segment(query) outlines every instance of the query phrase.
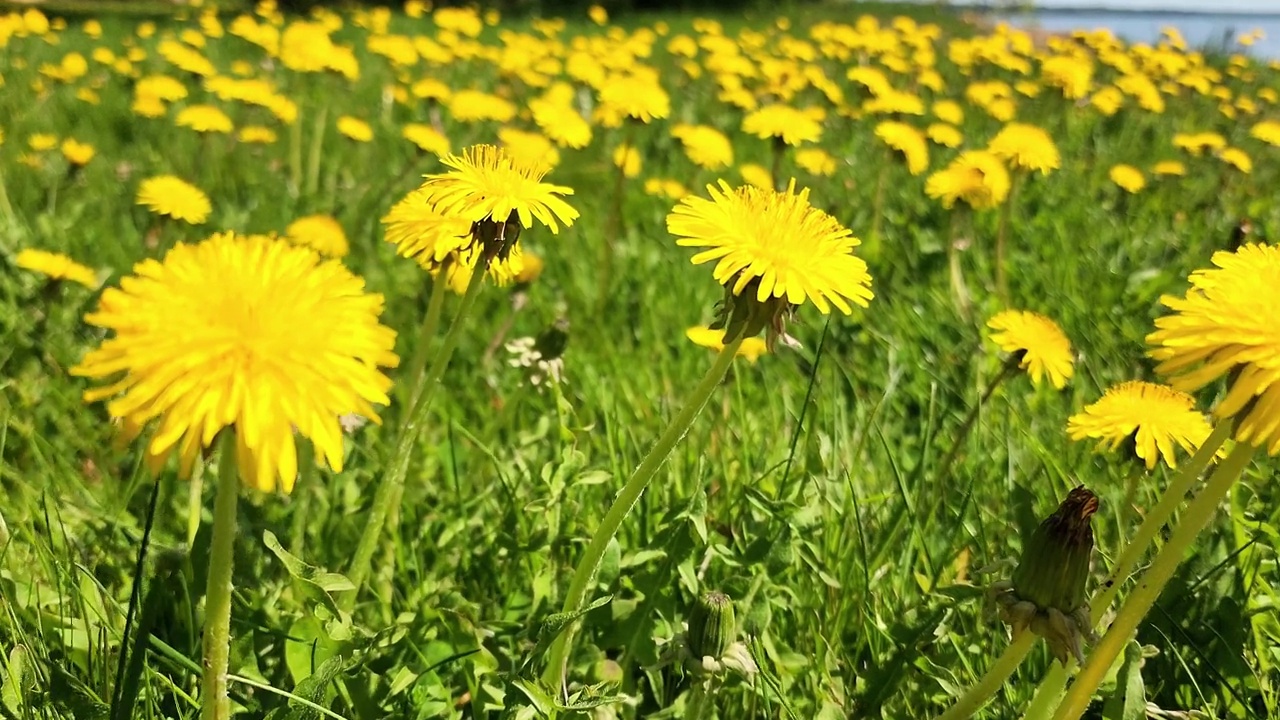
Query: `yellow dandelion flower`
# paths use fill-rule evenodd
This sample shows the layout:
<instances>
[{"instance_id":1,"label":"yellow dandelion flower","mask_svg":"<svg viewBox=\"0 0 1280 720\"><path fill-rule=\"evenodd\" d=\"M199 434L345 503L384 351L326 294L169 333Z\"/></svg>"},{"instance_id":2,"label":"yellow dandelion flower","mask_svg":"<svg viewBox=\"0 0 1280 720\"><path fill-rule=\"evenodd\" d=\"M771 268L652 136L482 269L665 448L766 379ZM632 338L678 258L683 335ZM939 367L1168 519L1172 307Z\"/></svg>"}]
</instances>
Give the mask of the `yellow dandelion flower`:
<instances>
[{"instance_id":1,"label":"yellow dandelion flower","mask_svg":"<svg viewBox=\"0 0 1280 720\"><path fill-rule=\"evenodd\" d=\"M714 329L704 326L695 326L686 329L686 337L695 344L718 352L724 349L725 329ZM760 356L768 353L768 346L764 339L757 337L747 337L739 346L735 355L739 357L744 357L752 364L756 363Z\"/></svg>"},{"instance_id":2,"label":"yellow dandelion flower","mask_svg":"<svg viewBox=\"0 0 1280 720\"><path fill-rule=\"evenodd\" d=\"M1038 386L1046 375L1055 389L1062 389L1073 375L1073 361L1070 342L1059 326L1049 318L1033 312L1011 310L998 313L988 321L987 326L996 331L990 337L1003 351L1011 354L1028 373L1033 383Z\"/></svg>"},{"instance_id":3,"label":"yellow dandelion flower","mask_svg":"<svg viewBox=\"0 0 1280 720\"><path fill-rule=\"evenodd\" d=\"M1181 391L1194 392L1220 378L1229 378L1230 389L1212 413L1220 419L1237 418L1236 439L1257 446L1265 446L1272 456L1280 452L1280 316L1280 247L1248 243L1234 252L1216 252L1212 258L1213 268L1198 270L1189 277L1191 287L1184 297L1164 296L1160 301L1175 314L1156 319L1156 330L1146 337L1151 356L1161 362L1156 369Z\"/></svg>"},{"instance_id":4,"label":"yellow dandelion flower","mask_svg":"<svg viewBox=\"0 0 1280 720\"><path fill-rule=\"evenodd\" d=\"M72 138L67 138L62 143L59 150L70 165L78 167L82 167L92 160L96 153L96 149L90 144L80 142Z\"/></svg>"},{"instance_id":5,"label":"yellow dandelion flower","mask_svg":"<svg viewBox=\"0 0 1280 720\"><path fill-rule=\"evenodd\" d=\"M952 148L956 148L963 144L963 136L958 127L945 123L932 123L926 129L926 135L930 141L943 147Z\"/></svg>"},{"instance_id":6,"label":"yellow dandelion flower","mask_svg":"<svg viewBox=\"0 0 1280 720\"><path fill-rule=\"evenodd\" d=\"M940 100L932 104L932 113L940 120L951 125L959 125L963 123L964 117L964 113L960 104L953 100Z\"/></svg>"},{"instance_id":7,"label":"yellow dandelion flower","mask_svg":"<svg viewBox=\"0 0 1280 720\"><path fill-rule=\"evenodd\" d=\"M1117 164L1110 169L1109 178L1114 184L1131 194L1141 191L1146 186L1146 181L1142 171L1132 165L1124 164Z\"/></svg>"},{"instance_id":8,"label":"yellow dandelion flower","mask_svg":"<svg viewBox=\"0 0 1280 720\"><path fill-rule=\"evenodd\" d=\"M285 231L285 237L294 243L310 247L324 256L332 258L343 258L349 253L349 244L341 224L333 217L321 214L301 217L288 225Z\"/></svg>"},{"instance_id":9,"label":"yellow dandelion flower","mask_svg":"<svg viewBox=\"0 0 1280 720\"><path fill-rule=\"evenodd\" d=\"M1202 132L1200 133L1175 133L1172 142L1175 147L1185 150L1195 156L1201 156L1204 152L1221 150L1227 146L1227 141L1222 135L1212 132Z\"/></svg>"},{"instance_id":10,"label":"yellow dandelion flower","mask_svg":"<svg viewBox=\"0 0 1280 720\"><path fill-rule=\"evenodd\" d=\"M995 207L1004 201L1010 191L1010 178L1007 170L999 158L988 151L965 151L945 168L930 175L926 182L925 191L928 196L942 201L944 207L951 208L957 200L964 201L975 209L987 209Z\"/></svg>"},{"instance_id":11,"label":"yellow dandelion flower","mask_svg":"<svg viewBox=\"0 0 1280 720\"><path fill-rule=\"evenodd\" d=\"M622 172L623 176L627 178L635 178L640 174L642 167L642 157L638 150L632 146L627 144L623 144L616 147L612 154L612 159L615 167L619 168Z\"/></svg>"},{"instance_id":12,"label":"yellow dandelion flower","mask_svg":"<svg viewBox=\"0 0 1280 720\"><path fill-rule=\"evenodd\" d=\"M768 190L775 190L773 179L769 170L763 166L755 163L743 163L738 167L738 171L744 182L757 188Z\"/></svg>"},{"instance_id":13,"label":"yellow dandelion flower","mask_svg":"<svg viewBox=\"0 0 1280 720\"><path fill-rule=\"evenodd\" d=\"M78 283L90 289L95 289L98 284L97 273L90 268L80 264L63 254L31 249L26 249L19 252L14 261L17 267L41 274L52 280L67 280Z\"/></svg>"},{"instance_id":14,"label":"yellow dandelion flower","mask_svg":"<svg viewBox=\"0 0 1280 720\"><path fill-rule=\"evenodd\" d=\"M677 124L672 130L672 135L680 140L687 156L695 165L708 170L716 170L733 165L734 157L732 145L728 138L716 128L704 125Z\"/></svg>"},{"instance_id":15,"label":"yellow dandelion flower","mask_svg":"<svg viewBox=\"0 0 1280 720\"><path fill-rule=\"evenodd\" d=\"M866 263L852 253L860 241L834 218L809 204L809 190L796 191L794 179L785 191L764 190L750 186L733 189L723 181L707 188L711 199L694 196L685 197L667 217L667 228L682 247L708 248L692 256L694 265L716 261L713 277L735 296L744 296L762 304L776 301L794 307L811 300L821 313L828 314L831 304L847 315L851 312L850 302L865 307L873 297Z\"/></svg>"},{"instance_id":16,"label":"yellow dandelion flower","mask_svg":"<svg viewBox=\"0 0 1280 720\"><path fill-rule=\"evenodd\" d=\"M56 135L44 133L32 134L28 139L28 144L31 150L38 152L42 152L52 149L58 145L58 139Z\"/></svg>"},{"instance_id":17,"label":"yellow dandelion flower","mask_svg":"<svg viewBox=\"0 0 1280 720\"><path fill-rule=\"evenodd\" d=\"M197 132L230 133L234 129L232 121L222 110L215 106L202 104L189 106L180 111L175 119L175 124L179 127L187 127Z\"/></svg>"},{"instance_id":18,"label":"yellow dandelion flower","mask_svg":"<svg viewBox=\"0 0 1280 720\"><path fill-rule=\"evenodd\" d=\"M1253 167L1253 163L1249 155L1239 148L1231 147L1227 147L1218 152L1217 157L1222 161L1234 167L1241 172L1245 174L1251 174Z\"/></svg>"},{"instance_id":19,"label":"yellow dandelion flower","mask_svg":"<svg viewBox=\"0 0 1280 720\"><path fill-rule=\"evenodd\" d=\"M86 315L86 322L115 333L88 354L71 373L108 383L85 392L85 402L107 401L108 415L139 426L158 421L146 453L155 465L177 450L183 475L189 474L199 454L225 427L236 430L236 460L243 480L262 491L291 490L297 474L295 432L311 440L321 458L337 472L343 467L343 441L338 416L352 412L378 421L372 403L387 404L391 381L378 369L399 363L394 351L395 332L377 321L384 303L380 295L365 293L364 282L336 261L323 261L315 251L266 237L243 238L225 232L198 244L178 244L159 261L147 259L134 267L134 274L103 294L97 311Z\"/></svg>"},{"instance_id":20,"label":"yellow dandelion flower","mask_svg":"<svg viewBox=\"0 0 1280 720\"><path fill-rule=\"evenodd\" d=\"M1257 123L1250 129L1250 135L1254 138L1273 146L1280 147L1280 121L1270 120L1265 120Z\"/></svg>"},{"instance_id":21,"label":"yellow dandelion flower","mask_svg":"<svg viewBox=\"0 0 1280 720\"><path fill-rule=\"evenodd\" d=\"M989 143L988 150L1009 163L1011 167L1047 174L1060 167L1060 157L1058 149L1047 132L1037 126L1020 123L1009 123L1003 127Z\"/></svg>"},{"instance_id":22,"label":"yellow dandelion flower","mask_svg":"<svg viewBox=\"0 0 1280 720\"><path fill-rule=\"evenodd\" d=\"M385 240L396 245L398 254L404 257L414 259L428 269L436 268L448 258L470 246L472 222L465 218L444 215L433 205L431 196L423 189L414 190L394 205L381 221L385 228Z\"/></svg>"},{"instance_id":23,"label":"yellow dandelion flower","mask_svg":"<svg viewBox=\"0 0 1280 720\"><path fill-rule=\"evenodd\" d=\"M743 131L762 139L778 138L788 145L797 146L805 142L817 142L822 136L822 126L813 116L802 110L784 104L771 104L754 111L744 118L742 126Z\"/></svg>"},{"instance_id":24,"label":"yellow dandelion flower","mask_svg":"<svg viewBox=\"0 0 1280 720\"><path fill-rule=\"evenodd\" d=\"M812 174L824 177L829 177L835 174L838 166L836 159L823 150L816 148L798 149L795 154L795 162L797 166Z\"/></svg>"},{"instance_id":25,"label":"yellow dandelion flower","mask_svg":"<svg viewBox=\"0 0 1280 720\"><path fill-rule=\"evenodd\" d=\"M888 146L902 155L909 172L913 175L918 175L924 172L928 167L928 145L925 135L919 130L905 123L894 121L884 121L877 125L874 132L876 136Z\"/></svg>"},{"instance_id":26,"label":"yellow dandelion flower","mask_svg":"<svg viewBox=\"0 0 1280 720\"><path fill-rule=\"evenodd\" d=\"M1153 166L1151 171L1154 175L1161 176L1185 176L1187 172L1185 164L1179 161L1159 161Z\"/></svg>"},{"instance_id":27,"label":"yellow dandelion flower","mask_svg":"<svg viewBox=\"0 0 1280 720\"><path fill-rule=\"evenodd\" d=\"M1150 471L1161 457L1170 468L1177 468L1175 446L1192 455L1213 431L1206 417L1195 409L1195 401L1190 395L1166 386L1142 381L1129 381L1107 389L1102 398L1068 419L1067 431L1072 440L1095 439L1113 452L1123 443L1132 442L1134 451Z\"/></svg>"},{"instance_id":28,"label":"yellow dandelion flower","mask_svg":"<svg viewBox=\"0 0 1280 720\"><path fill-rule=\"evenodd\" d=\"M175 176L163 175L144 180L139 189L137 197L137 204L145 206L158 215L167 216L193 224L204 223L211 211L211 205L207 196L199 189Z\"/></svg>"},{"instance_id":29,"label":"yellow dandelion flower","mask_svg":"<svg viewBox=\"0 0 1280 720\"><path fill-rule=\"evenodd\" d=\"M456 121L466 123L492 121L503 123L509 122L516 115L516 106L504 98L477 90L460 90L452 95L448 103L449 112Z\"/></svg>"},{"instance_id":30,"label":"yellow dandelion flower","mask_svg":"<svg viewBox=\"0 0 1280 720\"><path fill-rule=\"evenodd\" d=\"M601 122L605 127L619 127L624 119L631 118L647 124L654 119L666 118L670 113L670 97L658 82L657 76L646 73L629 73L618 75L612 75L606 78L599 92L600 105L598 109Z\"/></svg>"},{"instance_id":31,"label":"yellow dandelion flower","mask_svg":"<svg viewBox=\"0 0 1280 720\"><path fill-rule=\"evenodd\" d=\"M365 143L370 142L373 138L373 131L370 125L363 120L352 116L343 115L338 118L337 123L337 128L340 133L348 138L357 142Z\"/></svg>"},{"instance_id":32,"label":"yellow dandelion flower","mask_svg":"<svg viewBox=\"0 0 1280 720\"><path fill-rule=\"evenodd\" d=\"M643 189L647 195L666 198L672 200L679 200L689 194L687 188L681 183L675 180L659 178L649 178L644 182Z\"/></svg>"},{"instance_id":33,"label":"yellow dandelion flower","mask_svg":"<svg viewBox=\"0 0 1280 720\"><path fill-rule=\"evenodd\" d=\"M606 9L599 5L592 5L588 10L588 16L592 22L602 27L608 23L608 13Z\"/></svg>"},{"instance_id":34,"label":"yellow dandelion flower","mask_svg":"<svg viewBox=\"0 0 1280 720\"><path fill-rule=\"evenodd\" d=\"M505 127L498 130L498 137L504 149L519 163L530 165L543 165L552 168L559 164L560 158L559 151L549 138L539 133Z\"/></svg>"},{"instance_id":35,"label":"yellow dandelion flower","mask_svg":"<svg viewBox=\"0 0 1280 720\"><path fill-rule=\"evenodd\" d=\"M237 134L237 137L240 142L248 144L270 144L276 142L277 138L276 132L270 128L264 126L254 125L249 125L241 128Z\"/></svg>"},{"instance_id":36,"label":"yellow dandelion flower","mask_svg":"<svg viewBox=\"0 0 1280 720\"><path fill-rule=\"evenodd\" d=\"M461 155L450 155L442 158L442 163L453 170L448 173L429 175L421 188L431 197L431 204L444 214L461 217L470 222L489 221L500 224L517 219L524 228L532 228L535 219L557 234L559 229L558 221L568 226L578 217L578 212L565 202L560 196L574 194L571 188L543 183L542 179L548 169L545 165L520 163L499 147L491 145L478 145L465 149Z\"/></svg>"},{"instance_id":37,"label":"yellow dandelion flower","mask_svg":"<svg viewBox=\"0 0 1280 720\"><path fill-rule=\"evenodd\" d=\"M430 125L418 123L409 123L402 128L402 136L411 142L424 152L439 156L448 154L451 150L451 145L447 137Z\"/></svg>"}]
</instances>

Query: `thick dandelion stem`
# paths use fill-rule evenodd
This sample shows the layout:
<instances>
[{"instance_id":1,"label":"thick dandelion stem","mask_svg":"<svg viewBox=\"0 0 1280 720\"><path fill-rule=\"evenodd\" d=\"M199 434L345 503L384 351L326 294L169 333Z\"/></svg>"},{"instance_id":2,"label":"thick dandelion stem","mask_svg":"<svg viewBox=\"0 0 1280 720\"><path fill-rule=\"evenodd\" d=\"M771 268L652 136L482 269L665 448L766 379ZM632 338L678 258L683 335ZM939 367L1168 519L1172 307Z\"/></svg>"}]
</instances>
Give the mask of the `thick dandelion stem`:
<instances>
[{"instance_id":1,"label":"thick dandelion stem","mask_svg":"<svg viewBox=\"0 0 1280 720\"><path fill-rule=\"evenodd\" d=\"M1011 642L978 682L956 701L954 705L935 719L937 720L964 720L972 716L995 695L1028 655L1038 636L1028 631L1022 633Z\"/></svg>"},{"instance_id":2,"label":"thick dandelion stem","mask_svg":"<svg viewBox=\"0 0 1280 720\"><path fill-rule=\"evenodd\" d=\"M692 424L727 373L744 338L738 338L724 347L698 385L686 399L684 405L633 473L619 493L595 532L577 565L564 600L562 611L566 613L578 612L586 602L588 592L607 547L651 480L677 444L688 432ZM546 685L564 689L567 672L568 657L572 646L575 623L570 623L555 640L549 652L549 659L542 679Z\"/></svg>"},{"instance_id":3,"label":"thick dandelion stem","mask_svg":"<svg viewBox=\"0 0 1280 720\"><path fill-rule=\"evenodd\" d=\"M328 114L328 107L324 106L317 115L310 148L308 162L308 174L306 180L306 194L313 195L318 189L322 160L322 153Z\"/></svg>"},{"instance_id":4,"label":"thick dandelion stem","mask_svg":"<svg viewBox=\"0 0 1280 720\"><path fill-rule=\"evenodd\" d=\"M399 503L421 426L425 420L436 390L461 336L462 328L478 295L486 273L482 265L477 263L457 313L441 345L437 350L423 382L419 396L411 407L399 432L388 472L384 475L375 493L367 523L357 546L348 575L357 590L346 595L343 602L347 609L352 607L371 570L372 559L392 507Z\"/></svg>"},{"instance_id":5,"label":"thick dandelion stem","mask_svg":"<svg viewBox=\"0 0 1280 720\"><path fill-rule=\"evenodd\" d=\"M302 132L300 119L296 118L290 126L289 158L290 168L291 192L295 198L301 194L303 173L302 162Z\"/></svg>"},{"instance_id":6,"label":"thick dandelion stem","mask_svg":"<svg viewBox=\"0 0 1280 720\"><path fill-rule=\"evenodd\" d=\"M779 137L774 137L772 143L772 150L771 179L774 191L781 190L781 184L782 164L786 153L787 145L785 141Z\"/></svg>"},{"instance_id":7,"label":"thick dandelion stem","mask_svg":"<svg viewBox=\"0 0 1280 720\"><path fill-rule=\"evenodd\" d=\"M1220 504L1253 457L1256 448L1247 443L1239 443L1217 468L1197 497L1190 503L1168 541L1161 549L1126 600L1106 634L1092 650L1054 716L1055 720L1078 720L1086 710L1094 693L1143 620L1151 609L1200 533L1208 524Z\"/></svg>"},{"instance_id":8,"label":"thick dandelion stem","mask_svg":"<svg viewBox=\"0 0 1280 720\"><path fill-rule=\"evenodd\" d=\"M682 720L704 720L708 717L707 712L712 706L712 699L715 691L711 685L712 680L708 680L698 684L691 692Z\"/></svg>"},{"instance_id":9,"label":"thick dandelion stem","mask_svg":"<svg viewBox=\"0 0 1280 720\"><path fill-rule=\"evenodd\" d=\"M970 315L970 299L960 260L958 244L958 211L954 211L950 214L949 231L947 241L947 249L950 285L957 309L962 318L968 320Z\"/></svg>"},{"instance_id":10,"label":"thick dandelion stem","mask_svg":"<svg viewBox=\"0 0 1280 720\"><path fill-rule=\"evenodd\" d=\"M240 488L236 462L235 435L231 430L224 430L219 456L218 483L216 491L209 566L207 576L203 641L202 720L230 720L228 689L230 641L230 620L234 539L236 533L237 503Z\"/></svg>"},{"instance_id":11,"label":"thick dandelion stem","mask_svg":"<svg viewBox=\"0 0 1280 720\"><path fill-rule=\"evenodd\" d=\"M1040 683L1031 701L1023 715L1021 720L1047 720L1060 701L1070 674L1076 667L1076 662L1074 658L1068 658L1065 667L1061 662L1053 661L1047 673Z\"/></svg>"},{"instance_id":12,"label":"thick dandelion stem","mask_svg":"<svg viewBox=\"0 0 1280 720\"><path fill-rule=\"evenodd\" d=\"M437 331L448 284L446 279L452 259L446 257L432 282L431 294L415 348L404 378L410 382L409 407L415 406L423 388L427 357Z\"/></svg>"}]
</instances>

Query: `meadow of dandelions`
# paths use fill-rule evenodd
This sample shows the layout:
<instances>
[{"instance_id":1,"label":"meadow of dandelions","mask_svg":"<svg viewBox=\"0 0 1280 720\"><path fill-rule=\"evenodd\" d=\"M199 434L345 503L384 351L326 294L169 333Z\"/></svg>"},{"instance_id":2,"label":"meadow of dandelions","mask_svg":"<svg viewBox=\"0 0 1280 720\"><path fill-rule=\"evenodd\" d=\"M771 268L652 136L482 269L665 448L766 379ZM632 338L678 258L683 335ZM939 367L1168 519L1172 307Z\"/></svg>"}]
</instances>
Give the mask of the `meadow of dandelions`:
<instances>
[{"instance_id":1,"label":"meadow of dandelions","mask_svg":"<svg viewBox=\"0 0 1280 720\"><path fill-rule=\"evenodd\" d=\"M7 717L660 718L1024 717L1267 716L1278 713L1274 457L1280 446L1280 212L1280 64L1250 55L1254 31L1206 54L1169 28L1153 43L1127 43L1102 30L1039 38L1009 26L980 27L935 9L879 18L816 5L793 17L614 17L601 5L578 17L518 17L411 0L403 5L288 15L267 0L247 10L195 5L154 17L66 15L30 8L0 13L0 491L0 713Z\"/></svg>"}]
</instances>

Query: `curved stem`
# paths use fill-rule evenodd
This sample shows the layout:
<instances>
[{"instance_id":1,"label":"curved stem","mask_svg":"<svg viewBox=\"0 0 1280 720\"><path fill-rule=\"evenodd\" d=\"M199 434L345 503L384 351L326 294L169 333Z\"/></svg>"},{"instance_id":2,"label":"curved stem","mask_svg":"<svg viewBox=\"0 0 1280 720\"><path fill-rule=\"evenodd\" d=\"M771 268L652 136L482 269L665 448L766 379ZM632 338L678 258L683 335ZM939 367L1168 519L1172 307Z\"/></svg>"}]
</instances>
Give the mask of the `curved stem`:
<instances>
[{"instance_id":1,"label":"curved stem","mask_svg":"<svg viewBox=\"0 0 1280 720\"><path fill-rule=\"evenodd\" d=\"M237 502L240 488L237 470L234 432L224 428L219 456L218 483L216 491L209 566L207 577L203 642L202 720L230 720L230 706L227 690L229 667L230 635L230 619L234 538L236 533Z\"/></svg>"},{"instance_id":2,"label":"curved stem","mask_svg":"<svg viewBox=\"0 0 1280 720\"><path fill-rule=\"evenodd\" d=\"M1021 720L1047 720L1059 702L1066 685L1067 679L1076 666L1076 661L1074 657L1069 657L1066 666L1056 660L1052 662L1048 672L1041 682L1031 702L1023 715Z\"/></svg>"},{"instance_id":3,"label":"curved stem","mask_svg":"<svg viewBox=\"0 0 1280 720\"><path fill-rule=\"evenodd\" d=\"M979 681L968 690L950 709L938 716L935 720L963 720L972 716L1000 689L1007 680L1015 672L1032 648L1038 636L1028 631L1020 634L1005 650Z\"/></svg>"},{"instance_id":4,"label":"curved stem","mask_svg":"<svg viewBox=\"0 0 1280 720\"><path fill-rule=\"evenodd\" d=\"M427 372L417 399L410 409L398 435L389 469L378 486L372 504L368 521L357 546L348 575L357 590L344 596L345 609L351 609L370 571L372 559L392 506L399 503L421 425L425 419L437 388L461 335L461 329L478 295L486 273L479 263L474 270L457 313Z\"/></svg>"},{"instance_id":5,"label":"curved stem","mask_svg":"<svg viewBox=\"0 0 1280 720\"><path fill-rule=\"evenodd\" d=\"M1181 521L1123 605L1107 633L1091 652L1054 716L1055 720L1078 720L1087 708L1094 693L1173 575L1199 534L1207 525L1221 503L1252 458L1256 448L1247 443L1239 443L1218 467L1200 493L1187 508Z\"/></svg>"},{"instance_id":6,"label":"curved stem","mask_svg":"<svg viewBox=\"0 0 1280 720\"><path fill-rule=\"evenodd\" d=\"M683 720L702 720L708 708L712 707L712 698L713 694L710 684L714 681L708 680L696 685L690 692L690 697L686 705Z\"/></svg>"},{"instance_id":7,"label":"curved stem","mask_svg":"<svg viewBox=\"0 0 1280 720\"><path fill-rule=\"evenodd\" d=\"M576 612L585 604L589 587L594 578L609 542L613 539L626 516L638 500L650 481L680 440L684 437L714 391L726 374L743 340L739 338L725 346L698 385L686 399L684 405L630 477L615 499L590 541L578 563L569 585L562 611L568 613ZM570 623L555 640L549 651L549 660L542 678L545 684L564 689L568 657L572 642L575 623Z\"/></svg>"}]
</instances>

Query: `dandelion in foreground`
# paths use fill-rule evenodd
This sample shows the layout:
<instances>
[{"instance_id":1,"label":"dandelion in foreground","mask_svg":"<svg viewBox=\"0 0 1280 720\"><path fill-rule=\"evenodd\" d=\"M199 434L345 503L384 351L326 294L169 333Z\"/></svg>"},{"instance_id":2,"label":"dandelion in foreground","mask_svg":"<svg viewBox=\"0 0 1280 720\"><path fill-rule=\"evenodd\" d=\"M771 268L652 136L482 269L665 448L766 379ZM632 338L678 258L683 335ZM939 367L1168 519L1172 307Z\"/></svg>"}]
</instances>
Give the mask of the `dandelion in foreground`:
<instances>
[{"instance_id":1,"label":"dandelion in foreground","mask_svg":"<svg viewBox=\"0 0 1280 720\"><path fill-rule=\"evenodd\" d=\"M166 216L193 224L200 224L206 221L211 210L209 198L198 188L173 175L163 175L144 180L138 190L137 203L144 206L157 215Z\"/></svg>"},{"instance_id":2,"label":"dandelion in foreground","mask_svg":"<svg viewBox=\"0 0 1280 720\"><path fill-rule=\"evenodd\" d=\"M1177 468L1176 447L1193 454L1211 433L1211 428L1205 416L1195 409L1194 399L1189 395L1164 385L1139 381L1129 381L1109 388L1099 400L1068 419L1067 431L1072 440L1095 439L1104 447L1112 451L1130 443L1134 453L1144 462L1148 470L1154 469L1160 458L1171 468Z\"/></svg>"},{"instance_id":3,"label":"dandelion in foreground","mask_svg":"<svg viewBox=\"0 0 1280 720\"><path fill-rule=\"evenodd\" d=\"M340 418L353 413L378 421L372 404L388 404L391 382L379 368L396 366L395 333L379 323L383 297L364 292L364 282L336 261L325 261L313 250L264 236L243 237L224 232L198 244L178 244L160 260L143 260L118 287L104 291L97 311L86 316L86 322L114 333L70 372L105 383L84 393L85 402L107 401L107 412L133 434L155 421L145 453L154 468L176 451L182 475L189 475L202 450L217 439L221 446L205 599L202 694L205 718L230 719L228 687L232 566L239 486L242 481L260 490L292 489L298 467L295 433L310 439L322 460L336 471L342 468L343 429Z\"/></svg>"},{"instance_id":4,"label":"dandelion in foreground","mask_svg":"<svg viewBox=\"0 0 1280 720\"><path fill-rule=\"evenodd\" d=\"M1237 418L1236 440L1265 448L1272 454L1280 453L1280 269L1280 247L1247 243L1235 252L1216 252L1212 259L1214 267L1197 271L1190 276L1191 287L1184 297L1164 296L1160 301L1175 313L1156 320L1156 330L1147 337L1151 356L1161 362L1155 370L1170 379L1172 387L1192 393L1221 378L1228 377L1229 389L1212 413L1219 419Z\"/></svg>"},{"instance_id":5,"label":"dandelion in foreground","mask_svg":"<svg viewBox=\"0 0 1280 720\"><path fill-rule=\"evenodd\" d=\"M844 314L852 313L851 303L865 308L873 297L866 263L852 253L860 241L830 215L810 205L808 189L796 192L794 179L785 191L764 190L750 186L733 189L723 181L707 188L711 198L685 197L668 216L667 227L682 247L706 248L692 257L694 265L716 261L712 276L727 290L720 315L713 327L726 329L726 342L754 336L764 329L770 345L783 331L783 323L795 308L810 300L825 315L833 305Z\"/></svg>"},{"instance_id":6,"label":"dandelion in foreground","mask_svg":"<svg viewBox=\"0 0 1280 720\"><path fill-rule=\"evenodd\" d=\"M247 238L224 232L198 244L178 244L159 261L147 259L134 267L134 274L103 294L97 311L86 316L87 323L115 332L71 371L106 384L85 392L85 402L107 401L108 414L140 427L153 420L158 423L146 452L155 465L177 451L183 476L190 472L199 454L225 427L236 430L236 460L243 481L263 491L292 489L297 467L295 432L313 441L320 456L336 471L342 468L341 414L355 412L377 421L373 403L387 404L390 382L378 367L395 367L394 332L378 323L383 297L365 292L363 281L337 262L324 261L312 250L262 236Z\"/></svg>"},{"instance_id":7,"label":"dandelion in foreground","mask_svg":"<svg viewBox=\"0 0 1280 720\"><path fill-rule=\"evenodd\" d=\"M996 331L989 336L1003 351L1009 353L1022 369L1027 371L1033 383L1038 386L1045 375L1056 389L1062 389L1073 375L1073 361L1070 342L1059 326L1051 319L1033 312L1011 310L998 313L988 321L987 326Z\"/></svg>"},{"instance_id":8,"label":"dandelion in foreground","mask_svg":"<svg viewBox=\"0 0 1280 720\"><path fill-rule=\"evenodd\" d=\"M95 289L98 284L96 272L63 254L31 249L27 249L19 252L15 259L16 266L45 276L52 281L70 280L91 289Z\"/></svg>"}]
</instances>

